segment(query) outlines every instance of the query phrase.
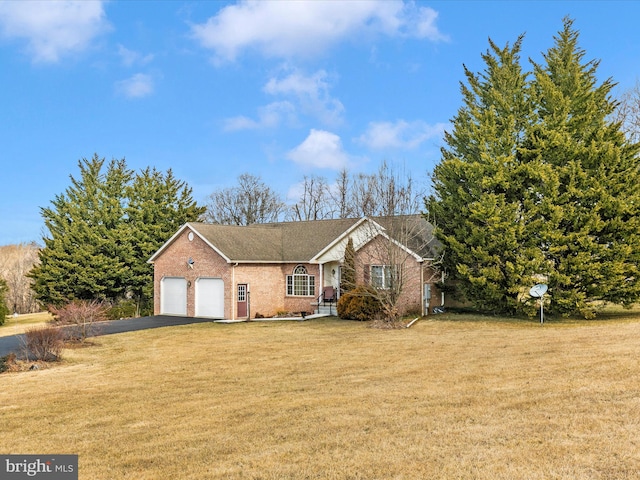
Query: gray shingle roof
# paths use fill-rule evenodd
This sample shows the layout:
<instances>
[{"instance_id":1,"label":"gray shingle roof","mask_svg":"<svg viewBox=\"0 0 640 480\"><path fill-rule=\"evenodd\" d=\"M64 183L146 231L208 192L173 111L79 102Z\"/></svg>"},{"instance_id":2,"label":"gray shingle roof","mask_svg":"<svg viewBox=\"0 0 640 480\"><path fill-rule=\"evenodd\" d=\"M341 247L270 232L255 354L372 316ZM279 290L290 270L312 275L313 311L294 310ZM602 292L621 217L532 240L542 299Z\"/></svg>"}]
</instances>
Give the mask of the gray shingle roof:
<instances>
[{"instance_id":1,"label":"gray shingle roof","mask_svg":"<svg viewBox=\"0 0 640 480\"><path fill-rule=\"evenodd\" d=\"M284 222L244 226L224 225L192 222L187 224L232 262L308 262L362 219L353 217L352 219L335 219L311 221ZM402 217L378 218L372 219L391 232L398 230L393 225L399 220L414 229L419 223L422 234L432 236L432 227L419 215ZM408 236L397 239L424 258L433 257L430 247L425 241Z\"/></svg>"}]
</instances>

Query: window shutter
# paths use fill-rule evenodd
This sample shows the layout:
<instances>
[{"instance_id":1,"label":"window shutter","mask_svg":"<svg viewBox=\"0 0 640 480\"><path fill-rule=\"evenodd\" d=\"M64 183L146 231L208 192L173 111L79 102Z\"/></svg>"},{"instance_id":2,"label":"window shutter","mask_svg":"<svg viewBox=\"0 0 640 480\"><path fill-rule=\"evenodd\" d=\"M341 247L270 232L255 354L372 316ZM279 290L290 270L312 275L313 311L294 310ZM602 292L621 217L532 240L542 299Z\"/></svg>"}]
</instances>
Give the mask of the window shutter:
<instances>
[{"instance_id":1,"label":"window shutter","mask_svg":"<svg viewBox=\"0 0 640 480\"><path fill-rule=\"evenodd\" d=\"M365 264L364 267L364 273L363 271L364 277L364 282L365 284L369 284L370 282L370 268L371 268L370 264Z\"/></svg>"}]
</instances>

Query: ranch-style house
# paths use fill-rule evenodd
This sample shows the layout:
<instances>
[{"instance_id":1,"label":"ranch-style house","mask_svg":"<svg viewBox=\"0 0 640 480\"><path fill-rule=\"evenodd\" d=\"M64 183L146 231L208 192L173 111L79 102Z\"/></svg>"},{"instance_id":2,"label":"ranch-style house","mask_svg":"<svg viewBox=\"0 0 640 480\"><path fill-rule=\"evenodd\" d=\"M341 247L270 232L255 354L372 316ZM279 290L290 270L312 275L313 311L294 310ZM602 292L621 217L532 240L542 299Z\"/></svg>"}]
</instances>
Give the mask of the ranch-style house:
<instances>
[{"instance_id":1,"label":"ranch-style house","mask_svg":"<svg viewBox=\"0 0 640 480\"><path fill-rule=\"evenodd\" d=\"M356 283L370 284L377 288L388 288L392 279L401 281L402 286L397 305L401 313L427 314L430 309L443 303L441 294L436 295L434 286L441 278L435 266L438 247L432 233L433 228L420 214L396 217L343 219L291 222L239 226L186 222L148 261L154 265L154 313L158 314L233 320L275 316L286 312L304 315L331 311L340 295L341 274L347 242L351 238L356 252L355 261Z\"/></svg>"}]
</instances>

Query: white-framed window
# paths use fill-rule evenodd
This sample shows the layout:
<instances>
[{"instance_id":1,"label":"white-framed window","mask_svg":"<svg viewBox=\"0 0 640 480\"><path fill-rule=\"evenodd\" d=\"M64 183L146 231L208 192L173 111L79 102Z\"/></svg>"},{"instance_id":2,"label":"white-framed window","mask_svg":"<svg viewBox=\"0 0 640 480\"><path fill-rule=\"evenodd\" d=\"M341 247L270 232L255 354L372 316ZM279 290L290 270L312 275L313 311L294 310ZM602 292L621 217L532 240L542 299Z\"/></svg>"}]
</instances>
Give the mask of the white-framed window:
<instances>
[{"instance_id":1,"label":"white-framed window","mask_svg":"<svg viewBox=\"0 0 640 480\"><path fill-rule=\"evenodd\" d=\"M238 284L237 299L238 302L246 302L247 285L245 284Z\"/></svg>"},{"instance_id":2,"label":"white-framed window","mask_svg":"<svg viewBox=\"0 0 640 480\"><path fill-rule=\"evenodd\" d=\"M309 275L306 268L302 265L297 265L293 271L293 274L287 276L286 280L287 296L315 296L315 276Z\"/></svg>"},{"instance_id":3,"label":"white-framed window","mask_svg":"<svg viewBox=\"0 0 640 480\"><path fill-rule=\"evenodd\" d=\"M398 270L397 266L389 265L371 265L370 270L370 282L373 287L381 289L391 289L397 284L398 278Z\"/></svg>"}]
</instances>

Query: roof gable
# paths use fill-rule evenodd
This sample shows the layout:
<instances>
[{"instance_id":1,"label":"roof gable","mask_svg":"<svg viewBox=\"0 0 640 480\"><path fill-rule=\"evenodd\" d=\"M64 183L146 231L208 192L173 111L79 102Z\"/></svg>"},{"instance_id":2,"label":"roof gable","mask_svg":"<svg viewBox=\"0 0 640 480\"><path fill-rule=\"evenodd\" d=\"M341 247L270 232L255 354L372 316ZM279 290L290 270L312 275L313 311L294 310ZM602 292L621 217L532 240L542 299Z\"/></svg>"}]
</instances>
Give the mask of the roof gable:
<instances>
[{"instance_id":1,"label":"roof gable","mask_svg":"<svg viewBox=\"0 0 640 480\"><path fill-rule=\"evenodd\" d=\"M228 257L206 238L197 230L192 227L190 223L186 223L181 226L176 233L159 248L152 256L147 262L152 263L176 240L184 231L188 229L193 232L201 238L204 242L221 256L225 261L229 262L231 261Z\"/></svg>"},{"instance_id":2,"label":"roof gable","mask_svg":"<svg viewBox=\"0 0 640 480\"><path fill-rule=\"evenodd\" d=\"M421 246L416 242L415 248L393 237L394 223L391 219L378 218L372 219L365 217L360 218L254 224L247 226L226 225L191 222L182 226L150 259L151 264L186 228L191 230L229 263L296 263L300 262L321 263L334 250L334 255L342 255L348 237L352 235L360 239L360 246L378 234L383 233L418 259L431 258L425 248L416 249ZM424 231L432 235L432 227L419 215L393 218L401 223L418 222L429 227Z\"/></svg>"}]
</instances>

